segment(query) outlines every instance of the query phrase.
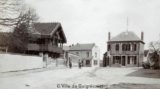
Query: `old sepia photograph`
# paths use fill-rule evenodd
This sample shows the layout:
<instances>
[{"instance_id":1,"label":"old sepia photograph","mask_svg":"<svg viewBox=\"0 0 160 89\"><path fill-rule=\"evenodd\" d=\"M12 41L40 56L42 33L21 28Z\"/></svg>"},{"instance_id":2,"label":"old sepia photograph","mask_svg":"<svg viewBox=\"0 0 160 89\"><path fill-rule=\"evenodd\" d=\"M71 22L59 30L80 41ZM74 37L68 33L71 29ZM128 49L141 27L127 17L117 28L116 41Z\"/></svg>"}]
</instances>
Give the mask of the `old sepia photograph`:
<instances>
[{"instance_id":1,"label":"old sepia photograph","mask_svg":"<svg viewBox=\"0 0 160 89\"><path fill-rule=\"evenodd\" d=\"M160 0L0 0L0 89L160 89Z\"/></svg>"}]
</instances>

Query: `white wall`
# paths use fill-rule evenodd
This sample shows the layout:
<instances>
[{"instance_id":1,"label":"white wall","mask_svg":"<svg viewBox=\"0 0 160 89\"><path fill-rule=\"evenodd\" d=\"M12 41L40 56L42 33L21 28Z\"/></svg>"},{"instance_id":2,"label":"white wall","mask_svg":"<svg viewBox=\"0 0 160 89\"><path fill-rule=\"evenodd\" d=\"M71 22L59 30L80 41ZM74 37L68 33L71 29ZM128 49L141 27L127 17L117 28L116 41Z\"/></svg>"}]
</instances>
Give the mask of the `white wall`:
<instances>
[{"instance_id":1,"label":"white wall","mask_svg":"<svg viewBox=\"0 0 160 89\"><path fill-rule=\"evenodd\" d=\"M94 46L92 50L92 58L93 56L92 61L92 65L95 66L101 66L99 65L100 63L99 64L100 58L100 50L98 46ZM94 65L94 60L97 60L97 65ZM95 53L97 53L97 57L96 54Z\"/></svg>"},{"instance_id":2,"label":"white wall","mask_svg":"<svg viewBox=\"0 0 160 89\"><path fill-rule=\"evenodd\" d=\"M42 57L34 56L25 56L19 55L5 54L0 54L0 72L14 71L19 70L31 69L38 68L42 68L43 66L43 62Z\"/></svg>"},{"instance_id":3,"label":"white wall","mask_svg":"<svg viewBox=\"0 0 160 89\"><path fill-rule=\"evenodd\" d=\"M70 51L70 53L77 55L77 52L79 53L78 56L80 56L82 59L91 58L92 56L91 50L86 51L88 50L85 51L84 49L83 51ZM89 57L87 56L87 52L89 52Z\"/></svg>"},{"instance_id":4,"label":"white wall","mask_svg":"<svg viewBox=\"0 0 160 89\"><path fill-rule=\"evenodd\" d=\"M98 46L94 46L92 50L92 55L93 59L100 59L100 50ZM95 54L95 53L97 53L97 58Z\"/></svg>"}]
</instances>

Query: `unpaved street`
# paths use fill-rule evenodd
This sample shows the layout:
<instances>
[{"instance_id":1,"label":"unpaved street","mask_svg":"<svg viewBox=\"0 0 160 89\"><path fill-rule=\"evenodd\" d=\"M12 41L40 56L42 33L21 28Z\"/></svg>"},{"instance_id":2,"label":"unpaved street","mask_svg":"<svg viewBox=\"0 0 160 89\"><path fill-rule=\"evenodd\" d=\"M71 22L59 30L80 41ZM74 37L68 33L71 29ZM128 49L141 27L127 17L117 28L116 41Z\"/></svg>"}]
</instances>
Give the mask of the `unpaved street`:
<instances>
[{"instance_id":1,"label":"unpaved street","mask_svg":"<svg viewBox=\"0 0 160 89\"><path fill-rule=\"evenodd\" d=\"M138 72L141 72L143 69L135 67L133 68L84 68L80 69L76 68L69 69L69 68L56 68L43 71L32 72L18 73L1 73L0 76L0 89L88 89L104 89L108 88L112 85L114 84L125 83L144 84L156 84L160 85L160 77L157 76L156 78L152 77L144 76L140 76L142 75Z\"/></svg>"}]
</instances>

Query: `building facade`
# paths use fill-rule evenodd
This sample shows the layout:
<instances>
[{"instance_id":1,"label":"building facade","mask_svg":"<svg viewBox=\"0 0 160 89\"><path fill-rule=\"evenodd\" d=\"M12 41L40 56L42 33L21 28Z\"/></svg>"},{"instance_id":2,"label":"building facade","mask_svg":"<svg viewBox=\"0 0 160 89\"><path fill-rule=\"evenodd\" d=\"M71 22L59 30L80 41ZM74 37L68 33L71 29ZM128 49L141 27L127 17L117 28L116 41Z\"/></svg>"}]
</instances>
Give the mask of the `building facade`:
<instances>
[{"instance_id":1,"label":"building facade","mask_svg":"<svg viewBox=\"0 0 160 89\"><path fill-rule=\"evenodd\" d=\"M71 57L71 55L72 54L73 55L77 55L77 58L79 58L79 60L81 60L83 66L90 67L94 67L99 66L100 55L100 51L99 47L94 44L95 43L87 44L81 44L77 43L76 45L69 46L68 54L69 54L67 59ZM73 59L71 58L71 61L73 61L77 59Z\"/></svg>"},{"instance_id":2,"label":"building facade","mask_svg":"<svg viewBox=\"0 0 160 89\"><path fill-rule=\"evenodd\" d=\"M123 32L112 38L111 37L110 31L108 34L107 50L108 56L107 54L108 58L107 56L108 59L107 59L109 63L105 63L108 64L108 66L141 66L142 64L142 63L144 56L144 45L145 43L143 41L143 35L144 35L142 31L141 34L141 40L134 32L128 31L124 32Z\"/></svg>"},{"instance_id":3,"label":"building facade","mask_svg":"<svg viewBox=\"0 0 160 89\"><path fill-rule=\"evenodd\" d=\"M27 42L27 47L26 47L27 49L24 48L26 54L39 55L41 55L46 54L44 55L49 56L53 58L57 58L61 56L62 54L63 56L63 44L67 42L66 37L64 33L63 29L60 23L33 23L28 30L28 33L25 34L28 34L28 38L26 38ZM0 51L7 52L7 51L10 52L10 47L8 47L13 45L8 45L13 43L10 43L10 37L12 34L12 32L8 33L9 32L0 32ZM12 52L14 52L13 50Z\"/></svg>"},{"instance_id":4,"label":"building facade","mask_svg":"<svg viewBox=\"0 0 160 89\"><path fill-rule=\"evenodd\" d=\"M60 23L34 23L32 27L31 29L30 27L31 31L30 36L28 38L29 41L28 46L26 52L26 53L31 54L46 54L51 57L56 58L61 56L62 53L63 55L63 44L67 42L65 35L63 31L63 29Z\"/></svg>"}]
</instances>

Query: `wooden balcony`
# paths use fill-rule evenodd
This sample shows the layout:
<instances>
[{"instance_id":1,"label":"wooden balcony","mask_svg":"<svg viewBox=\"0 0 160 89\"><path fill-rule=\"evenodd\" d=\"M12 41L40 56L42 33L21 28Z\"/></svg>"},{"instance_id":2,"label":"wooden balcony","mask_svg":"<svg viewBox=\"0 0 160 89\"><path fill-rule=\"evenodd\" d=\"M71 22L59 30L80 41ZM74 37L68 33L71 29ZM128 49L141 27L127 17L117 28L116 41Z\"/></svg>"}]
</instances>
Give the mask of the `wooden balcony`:
<instances>
[{"instance_id":1,"label":"wooden balcony","mask_svg":"<svg viewBox=\"0 0 160 89\"><path fill-rule=\"evenodd\" d=\"M40 51L40 46L37 44L28 44L28 47L27 47L29 51Z\"/></svg>"},{"instance_id":2,"label":"wooden balcony","mask_svg":"<svg viewBox=\"0 0 160 89\"><path fill-rule=\"evenodd\" d=\"M62 48L56 46L50 45L48 45L44 44L46 45L42 44L42 45L30 43L29 45L28 43L28 51L35 51L48 52L62 53L63 53L63 52Z\"/></svg>"}]
</instances>

